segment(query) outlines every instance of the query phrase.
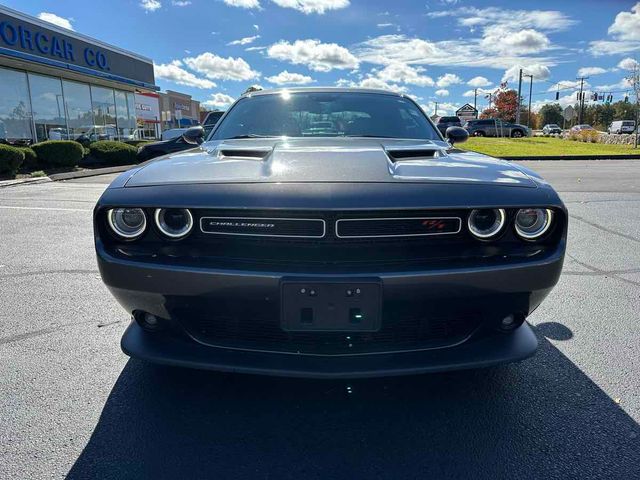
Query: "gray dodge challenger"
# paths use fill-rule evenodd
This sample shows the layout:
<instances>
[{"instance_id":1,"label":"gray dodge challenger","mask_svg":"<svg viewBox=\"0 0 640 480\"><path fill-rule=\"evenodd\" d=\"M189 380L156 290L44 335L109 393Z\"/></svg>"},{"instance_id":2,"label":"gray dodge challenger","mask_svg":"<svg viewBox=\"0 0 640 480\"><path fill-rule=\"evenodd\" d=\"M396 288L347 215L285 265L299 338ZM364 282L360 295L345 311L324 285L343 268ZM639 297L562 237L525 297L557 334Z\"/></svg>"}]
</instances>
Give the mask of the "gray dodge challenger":
<instances>
[{"instance_id":1,"label":"gray dodge challenger","mask_svg":"<svg viewBox=\"0 0 640 480\"><path fill-rule=\"evenodd\" d=\"M232 372L323 378L345 378L408 374L480 367L526 359L536 351L537 340L526 320L554 287L561 273L567 237L567 210L554 189L534 172L502 160L454 148L468 136L460 127L450 127L443 136L412 98L384 91L360 89L314 88L251 92L236 100L201 145L183 152L161 157L121 174L105 191L94 210L95 247L102 279L132 319L120 343L125 354L155 363Z\"/></svg>"}]
</instances>

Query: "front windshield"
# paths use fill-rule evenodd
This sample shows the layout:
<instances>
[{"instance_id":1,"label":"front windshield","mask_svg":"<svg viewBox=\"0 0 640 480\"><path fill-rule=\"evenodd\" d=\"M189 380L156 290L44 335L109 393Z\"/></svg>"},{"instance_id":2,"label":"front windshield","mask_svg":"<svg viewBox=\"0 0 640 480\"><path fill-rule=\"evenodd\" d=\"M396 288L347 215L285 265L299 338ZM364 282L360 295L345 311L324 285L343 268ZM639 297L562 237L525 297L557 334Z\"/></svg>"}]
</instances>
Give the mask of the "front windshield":
<instances>
[{"instance_id":1,"label":"front windshield","mask_svg":"<svg viewBox=\"0 0 640 480\"><path fill-rule=\"evenodd\" d=\"M314 92L292 93L285 92L281 94L259 95L242 99L233 107L213 134L211 140L222 139L283 136L294 137L380 137L440 140L437 131L414 102L409 99L393 95L349 92Z\"/></svg>"}]
</instances>

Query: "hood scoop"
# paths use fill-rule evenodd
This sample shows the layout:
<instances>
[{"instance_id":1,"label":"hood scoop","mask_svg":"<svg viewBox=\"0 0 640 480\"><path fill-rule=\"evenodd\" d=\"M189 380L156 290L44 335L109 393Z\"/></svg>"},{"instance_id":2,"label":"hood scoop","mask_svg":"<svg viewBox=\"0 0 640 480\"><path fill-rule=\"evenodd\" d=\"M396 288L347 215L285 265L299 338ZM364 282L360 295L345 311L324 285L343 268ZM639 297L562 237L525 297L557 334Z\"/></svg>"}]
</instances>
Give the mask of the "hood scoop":
<instances>
[{"instance_id":1,"label":"hood scoop","mask_svg":"<svg viewBox=\"0 0 640 480\"><path fill-rule=\"evenodd\" d=\"M390 160L394 163L398 161L406 161L437 158L441 156L441 149L432 144L424 144L426 145L403 146L385 146L385 150Z\"/></svg>"},{"instance_id":2,"label":"hood scoop","mask_svg":"<svg viewBox=\"0 0 640 480\"><path fill-rule=\"evenodd\" d=\"M218 157L222 159L236 159L263 160L273 151L273 147L267 147L257 146L248 148L246 147L239 147L222 145L218 152Z\"/></svg>"}]
</instances>

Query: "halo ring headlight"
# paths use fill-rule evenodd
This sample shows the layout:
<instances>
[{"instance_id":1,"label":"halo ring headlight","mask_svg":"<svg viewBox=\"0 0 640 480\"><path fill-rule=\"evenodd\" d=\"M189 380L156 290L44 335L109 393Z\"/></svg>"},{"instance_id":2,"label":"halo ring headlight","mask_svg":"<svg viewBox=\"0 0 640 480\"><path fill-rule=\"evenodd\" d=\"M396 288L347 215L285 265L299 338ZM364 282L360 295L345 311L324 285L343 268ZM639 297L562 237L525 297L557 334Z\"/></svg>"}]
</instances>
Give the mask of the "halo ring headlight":
<instances>
[{"instance_id":1,"label":"halo ring headlight","mask_svg":"<svg viewBox=\"0 0 640 480\"><path fill-rule=\"evenodd\" d=\"M190 233L193 227L193 218L191 213L188 209L176 208L157 208L154 213L155 223L157 227L163 235L173 239L179 239L184 237Z\"/></svg>"},{"instance_id":2,"label":"halo ring headlight","mask_svg":"<svg viewBox=\"0 0 640 480\"><path fill-rule=\"evenodd\" d=\"M503 229L506 223L506 214L505 210L500 208L501 209L475 209L470 212L468 219L468 228L472 235L481 240L488 240L498 235Z\"/></svg>"},{"instance_id":3,"label":"halo ring headlight","mask_svg":"<svg viewBox=\"0 0 640 480\"><path fill-rule=\"evenodd\" d=\"M128 240L132 240L137 238L143 234L146 229L146 216L144 210L140 208L116 208L107 210L107 221L110 228L117 236Z\"/></svg>"},{"instance_id":4,"label":"halo ring headlight","mask_svg":"<svg viewBox=\"0 0 640 480\"><path fill-rule=\"evenodd\" d=\"M553 212L551 209L531 208L524 208L526 209L521 209L516 213L515 224L516 233L522 238L526 240L534 240L543 236L549 229L552 224L553 218Z\"/></svg>"}]
</instances>

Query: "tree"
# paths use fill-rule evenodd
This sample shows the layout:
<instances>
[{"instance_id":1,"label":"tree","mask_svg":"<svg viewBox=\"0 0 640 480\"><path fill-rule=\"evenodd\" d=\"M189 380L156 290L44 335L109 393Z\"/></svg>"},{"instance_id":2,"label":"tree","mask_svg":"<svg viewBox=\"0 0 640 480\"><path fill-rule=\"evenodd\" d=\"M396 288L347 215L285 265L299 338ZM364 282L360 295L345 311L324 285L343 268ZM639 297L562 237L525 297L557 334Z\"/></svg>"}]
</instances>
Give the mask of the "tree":
<instances>
[{"instance_id":1,"label":"tree","mask_svg":"<svg viewBox=\"0 0 640 480\"><path fill-rule=\"evenodd\" d=\"M515 122L517 107L517 92L514 90L499 90L495 96L494 104L497 111L497 117L507 122Z\"/></svg>"},{"instance_id":2,"label":"tree","mask_svg":"<svg viewBox=\"0 0 640 480\"><path fill-rule=\"evenodd\" d=\"M480 115L480 119L484 119L497 118L498 112L495 108L491 107L493 108L488 108L482 111Z\"/></svg>"},{"instance_id":3,"label":"tree","mask_svg":"<svg viewBox=\"0 0 640 480\"><path fill-rule=\"evenodd\" d=\"M547 124L556 124L562 126L563 122L563 111L561 106L556 103L551 104L546 104L541 107L538 113L539 115L539 125L543 126Z\"/></svg>"}]
</instances>

